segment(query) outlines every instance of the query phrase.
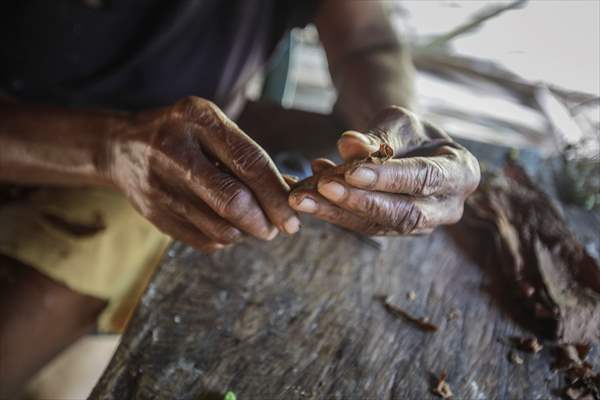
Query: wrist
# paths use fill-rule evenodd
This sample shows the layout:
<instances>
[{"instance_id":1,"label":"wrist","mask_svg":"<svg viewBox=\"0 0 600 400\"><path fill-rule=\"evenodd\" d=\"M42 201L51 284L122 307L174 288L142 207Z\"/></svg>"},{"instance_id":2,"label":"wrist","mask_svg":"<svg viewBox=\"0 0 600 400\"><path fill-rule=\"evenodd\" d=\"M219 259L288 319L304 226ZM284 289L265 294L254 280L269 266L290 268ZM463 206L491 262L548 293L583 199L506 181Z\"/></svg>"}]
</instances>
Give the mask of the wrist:
<instances>
[{"instance_id":1,"label":"wrist","mask_svg":"<svg viewBox=\"0 0 600 400\"><path fill-rule=\"evenodd\" d=\"M128 141L135 129L135 114L125 113L115 113L102 120L98 129L101 139L94 151L94 159L95 173L100 184L111 187L120 188L119 178L123 155L127 153Z\"/></svg>"},{"instance_id":2,"label":"wrist","mask_svg":"<svg viewBox=\"0 0 600 400\"><path fill-rule=\"evenodd\" d=\"M362 57L351 59L339 67L334 80L339 93L334 110L342 119L354 129L364 129L381 110L389 106L395 105L410 110L414 110L414 67L411 61L410 55L406 50L399 48L384 48L374 50Z\"/></svg>"}]
</instances>

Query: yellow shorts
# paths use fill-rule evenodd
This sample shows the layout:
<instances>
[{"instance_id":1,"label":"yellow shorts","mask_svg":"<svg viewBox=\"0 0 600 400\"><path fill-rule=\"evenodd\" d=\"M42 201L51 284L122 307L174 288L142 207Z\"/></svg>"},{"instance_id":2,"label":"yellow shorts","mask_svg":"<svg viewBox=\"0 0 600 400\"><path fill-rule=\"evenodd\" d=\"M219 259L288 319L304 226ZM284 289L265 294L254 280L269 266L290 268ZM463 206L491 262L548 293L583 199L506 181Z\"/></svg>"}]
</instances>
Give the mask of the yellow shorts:
<instances>
[{"instance_id":1,"label":"yellow shorts","mask_svg":"<svg viewBox=\"0 0 600 400\"><path fill-rule=\"evenodd\" d=\"M122 332L162 255L171 240L136 212L121 194L107 189L87 188L39 188L31 189L4 187L0 186L0 254L14 258L78 292L106 300L108 304L98 319L98 330L105 332Z\"/></svg>"}]
</instances>

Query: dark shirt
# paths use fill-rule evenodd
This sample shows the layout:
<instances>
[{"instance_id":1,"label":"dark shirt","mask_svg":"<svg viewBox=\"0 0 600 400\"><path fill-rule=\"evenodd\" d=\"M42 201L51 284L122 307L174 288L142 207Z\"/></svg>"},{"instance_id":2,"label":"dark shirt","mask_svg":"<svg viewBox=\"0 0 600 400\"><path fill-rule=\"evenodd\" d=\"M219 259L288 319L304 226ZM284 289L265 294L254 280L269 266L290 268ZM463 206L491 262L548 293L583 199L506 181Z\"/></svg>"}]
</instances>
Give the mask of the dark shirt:
<instances>
[{"instance_id":1,"label":"dark shirt","mask_svg":"<svg viewBox=\"0 0 600 400\"><path fill-rule=\"evenodd\" d=\"M186 95L194 95L213 100L221 106L226 105L241 86L266 60L286 31L292 27L306 24L314 12L316 1L298 0L107 0L100 7L91 7L79 0L4 0L0 12L0 92L28 101L74 106L86 106L131 110L170 104Z\"/></svg>"}]
</instances>

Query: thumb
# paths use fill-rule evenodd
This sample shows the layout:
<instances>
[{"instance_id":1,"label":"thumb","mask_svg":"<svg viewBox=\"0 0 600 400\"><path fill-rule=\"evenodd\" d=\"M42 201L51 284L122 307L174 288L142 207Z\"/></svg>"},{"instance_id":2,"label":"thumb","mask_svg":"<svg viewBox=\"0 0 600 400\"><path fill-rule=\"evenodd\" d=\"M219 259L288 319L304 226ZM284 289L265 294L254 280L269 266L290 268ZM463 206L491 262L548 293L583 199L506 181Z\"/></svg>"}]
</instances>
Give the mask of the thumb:
<instances>
[{"instance_id":1,"label":"thumb","mask_svg":"<svg viewBox=\"0 0 600 400\"><path fill-rule=\"evenodd\" d=\"M365 158L374 152L378 151L381 141L377 136L369 134L365 134L354 130L350 130L343 133L337 143L338 152L344 161L350 161Z\"/></svg>"},{"instance_id":2,"label":"thumb","mask_svg":"<svg viewBox=\"0 0 600 400\"><path fill-rule=\"evenodd\" d=\"M403 108L396 106L389 106L380 112L374 119L370 129L363 133L355 131L348 131L344 132L338 142L338 150L342 158L346 161L367 157L372 153L378 151L381 144L385 144L391 147L393 154L400 154L413 144L422 142L427 139L422 125L418 117L413 113Z\"/></svg>"}]
</instances>

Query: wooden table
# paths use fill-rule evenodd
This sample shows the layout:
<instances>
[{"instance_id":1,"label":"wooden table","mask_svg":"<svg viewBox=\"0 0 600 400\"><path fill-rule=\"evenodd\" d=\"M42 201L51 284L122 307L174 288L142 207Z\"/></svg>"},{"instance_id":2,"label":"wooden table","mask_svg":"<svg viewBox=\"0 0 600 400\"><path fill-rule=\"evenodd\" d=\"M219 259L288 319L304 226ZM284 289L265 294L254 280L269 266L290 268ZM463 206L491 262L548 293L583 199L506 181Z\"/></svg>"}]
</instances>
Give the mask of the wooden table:
<instances>
[{"instance_id":1,"label":"wooden table","mask_svg":"<svg viewBox=\"0 0 600 400\"><path fill-rule=\"evenodd\" d=\"M554 391L562 386L561 377L550 370L551 359L549 345L537 354L521 354L523 365L510 363L508 337L530 335L506 311L496 271L483 268L458 246L466 232L460 224L451 229L440 229L430 236L376 239L365 237L307 218L300 233L292 237L281 236L268 244L251 240L209 257L175 243L152 281L111 362L90 398L95 399L221 399L226 391L233 390L239 399L430 399L436 375L445 370L456 399L555 399ZM566 207L566 214L583 241L600 247L600 215ZM390 296L391 301L417 316L426 316L439 327L438 332L426 332L385 309L379 296ZM505 150L473 144L473 152L493 163L499 160ZM600 365L600 352L595 348L588 360ZM528 165L536 169L535 159ZM471 244L479 239L470 237Z\"/></svg>"}]
</instances>

